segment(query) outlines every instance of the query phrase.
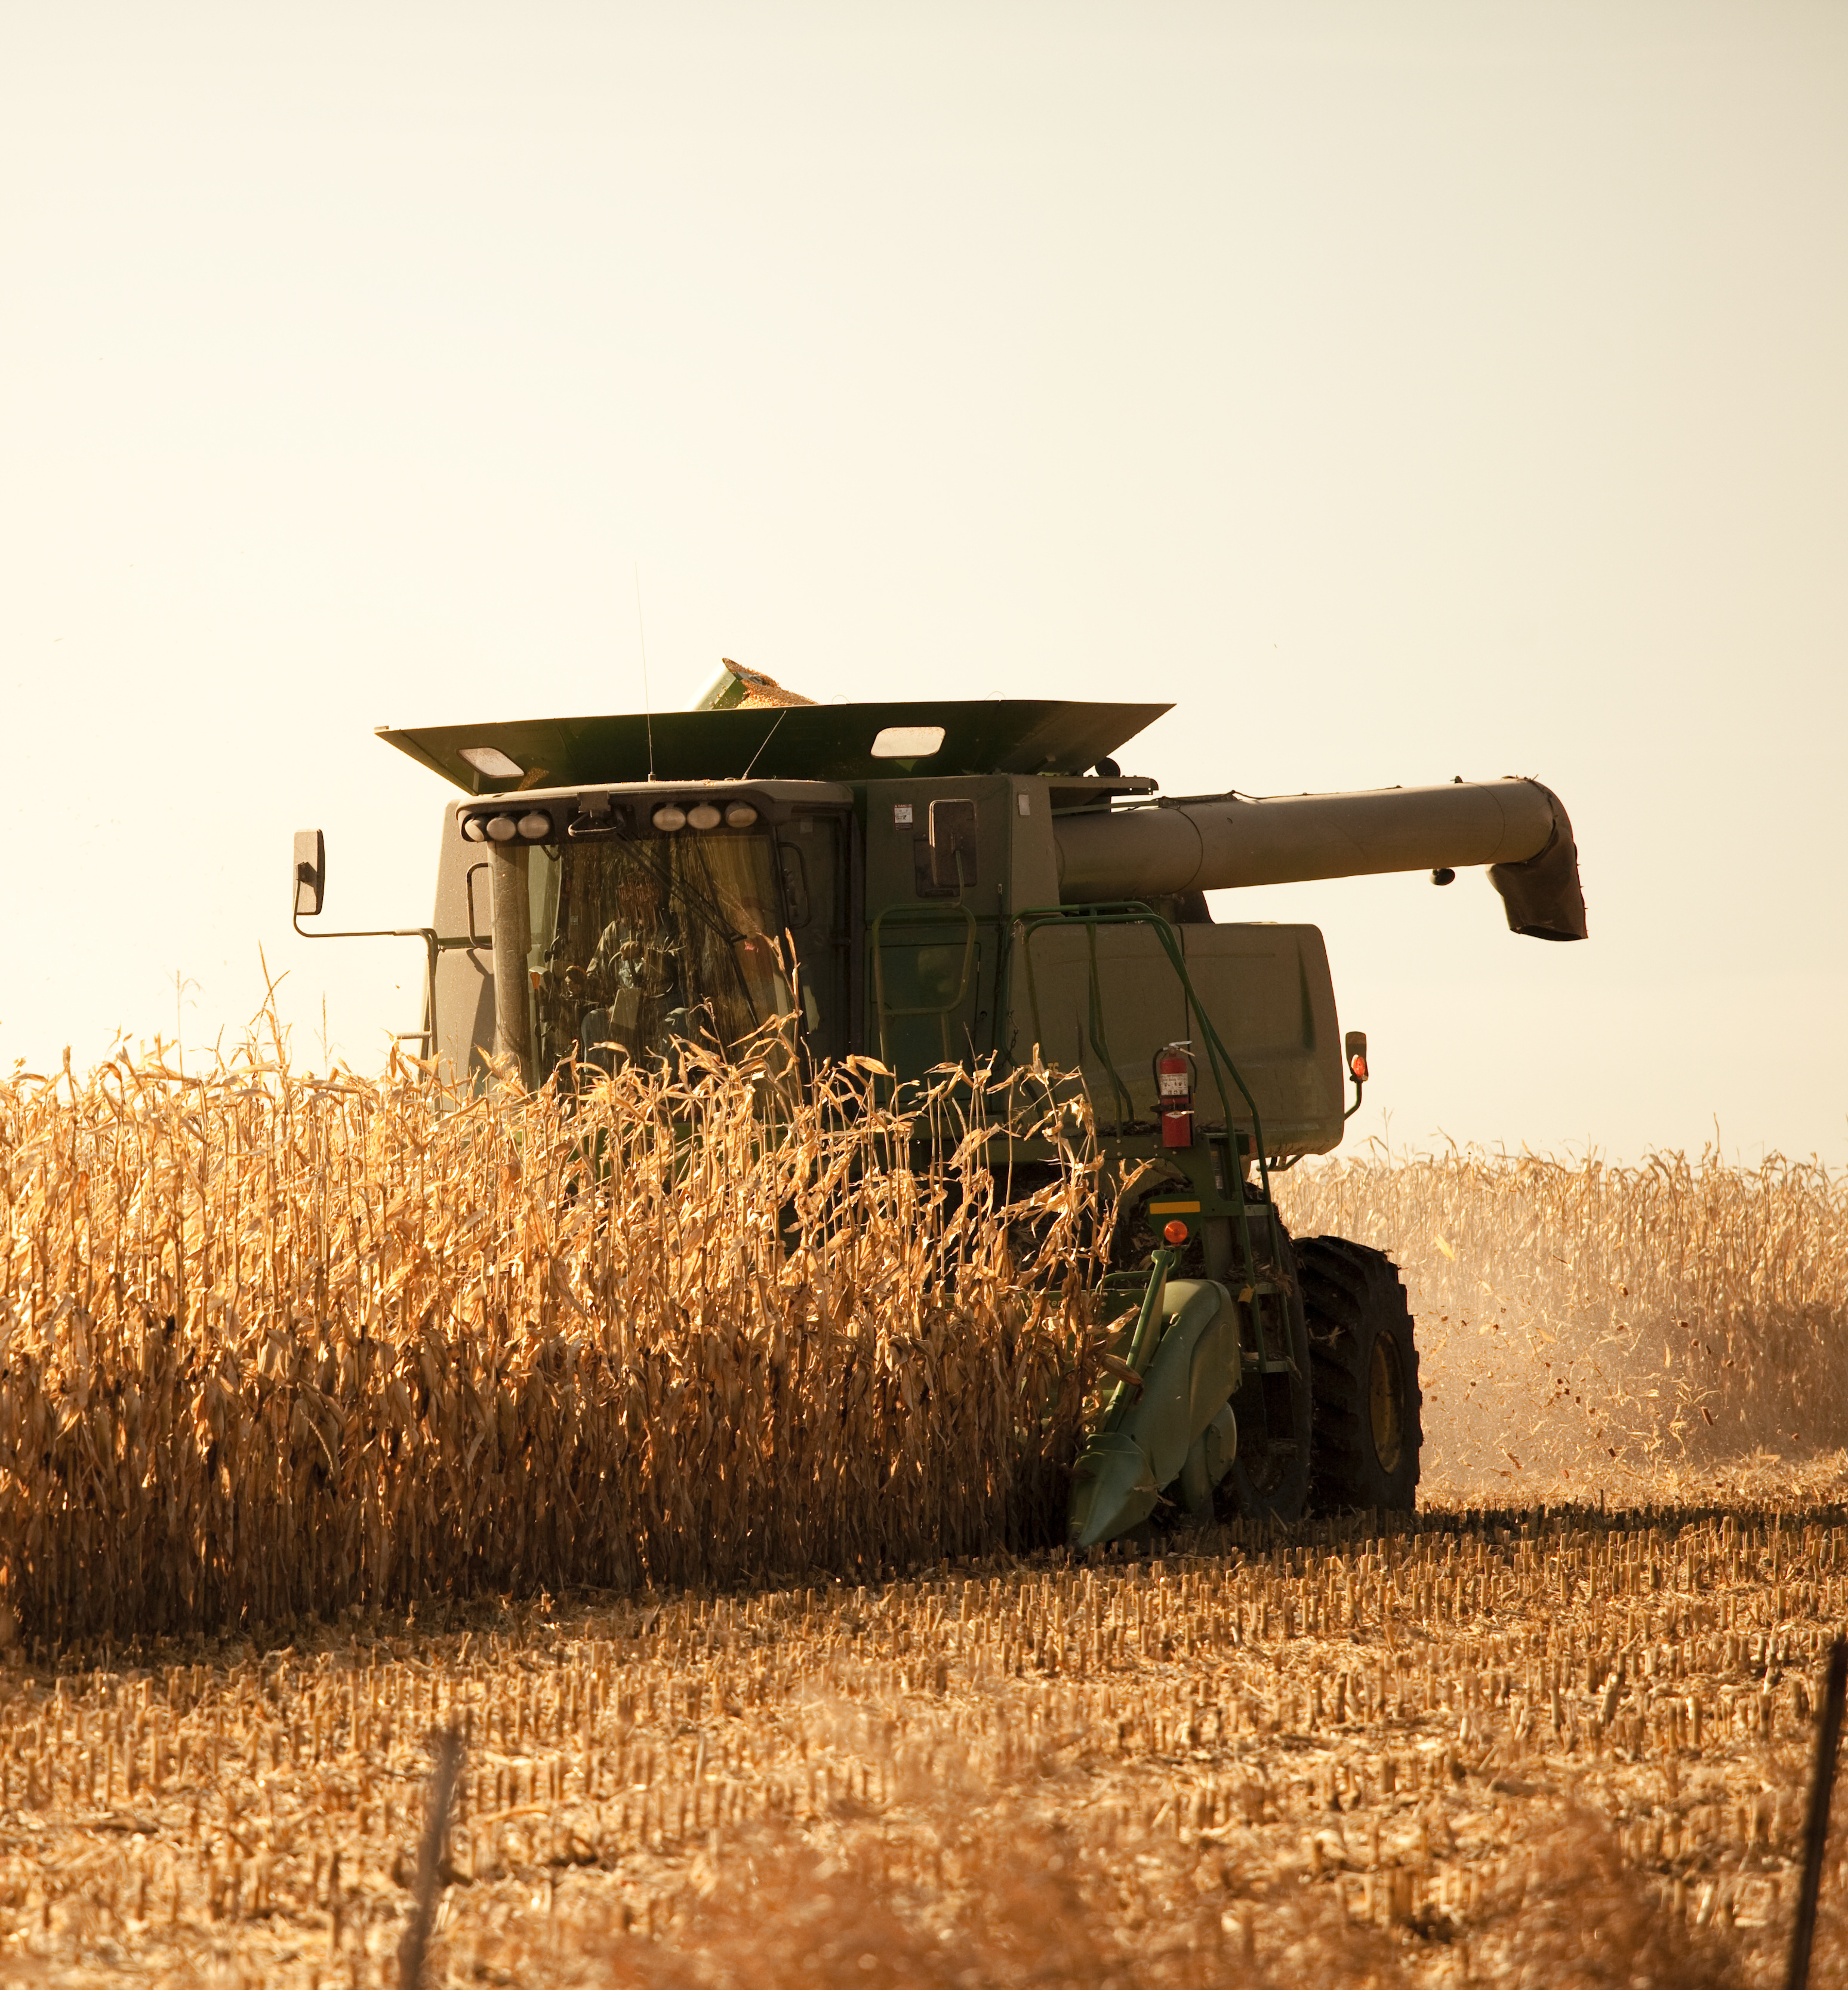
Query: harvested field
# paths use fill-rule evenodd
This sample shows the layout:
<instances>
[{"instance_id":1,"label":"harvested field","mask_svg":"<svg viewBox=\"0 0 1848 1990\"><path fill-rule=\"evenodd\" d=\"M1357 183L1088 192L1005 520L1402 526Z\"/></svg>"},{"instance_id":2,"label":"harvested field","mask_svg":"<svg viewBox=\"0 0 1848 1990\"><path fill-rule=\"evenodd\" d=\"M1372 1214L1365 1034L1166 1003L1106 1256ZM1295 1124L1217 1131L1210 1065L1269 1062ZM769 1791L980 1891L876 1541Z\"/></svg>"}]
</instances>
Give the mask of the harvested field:
<instances>
[{"instance_id":1,"label":"harvested field","mask_svg":"<svg viewBox=\"0 0 1848 1990\"><path fill-rule=\"evenodd\" d=\"M1731 1511L1434 1511L1396 1531L1323 1526L1291 1540L1202 1540L1159 1559L962 1564L902 1581L477 1608L443 1624L371 1618L277 1646L167 1647L8 1672L0 1688L0 1978L392 1985L407 1916L431 1730L455 1723L468 1743L439 1894L430 1982L748 1984L1257 1983L1719 1984L1779 1982L1823 1647L1848 1609L1848 1518L1836 1485ZM1842 1981L1848 1874L1836 1840L1816 1982Z\"/></svg>"}]
</instances>

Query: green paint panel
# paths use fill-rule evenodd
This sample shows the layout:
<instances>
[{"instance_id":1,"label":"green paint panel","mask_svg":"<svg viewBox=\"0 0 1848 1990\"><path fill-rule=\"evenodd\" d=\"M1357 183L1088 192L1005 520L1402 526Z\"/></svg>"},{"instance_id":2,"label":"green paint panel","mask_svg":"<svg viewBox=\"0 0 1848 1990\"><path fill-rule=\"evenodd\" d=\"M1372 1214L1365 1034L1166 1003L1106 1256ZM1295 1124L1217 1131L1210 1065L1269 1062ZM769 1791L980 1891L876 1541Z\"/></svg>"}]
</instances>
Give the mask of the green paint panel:
<instances>
[{"instance_id":1,"label":"green paint panel","mask_svg":"<svg viewBox=\"0 0 1848 1990\"><path fill-rule=\"evenodd\" d=\"M1228 1289L1214 1282L1188 1280L1168 1283L1161 1299L1164 1334L1144 1373L1144 1384L1117 1428L1102 1433L1087 1449L1075 1473L1067 1537L1073 1546L1083 1547L1117 1537L1140 1523L1155 1508L1158 1491L1179 1479L1188 1458L1243 1380L1236 1307ZM1190 1504L1197 1503L1198 1488L1183 1488Z\"/></svg>"},{"instance_id":2,"label":"green paint panel","mask_svg":"<svg viewBox=\"0 0 1848 1990\"><path fill-rule=\"evenodd\" d=\"M738 781L749 771L758 779L865 782L906 775L1080 773L1172 708L1168 704L1113 704L1049 700L916 701L605 715L378 730L379 735L470 794L500 793L516 788L649 782ZM884 728L941 726L945 737L936 753L914 759L873 758L870 747ZM485 776L463 756L469 749L492 749L521 769L519 776Z\"/></svg>"},{"instance_id":3,"label":"green paint panel","mask_svg":"<svg viewBox=\"0 0 1848 1990\"><path fill-rule=\"evenodd\" d=\"M1159 1496L1144 1451L1132 1438L1121 1433L1104 1433L1093 1441L1074 1471L1069 1531L1072 1545L1085 1548L1126 1533L1153 1513Z\"/></svg>"}]
</instances>

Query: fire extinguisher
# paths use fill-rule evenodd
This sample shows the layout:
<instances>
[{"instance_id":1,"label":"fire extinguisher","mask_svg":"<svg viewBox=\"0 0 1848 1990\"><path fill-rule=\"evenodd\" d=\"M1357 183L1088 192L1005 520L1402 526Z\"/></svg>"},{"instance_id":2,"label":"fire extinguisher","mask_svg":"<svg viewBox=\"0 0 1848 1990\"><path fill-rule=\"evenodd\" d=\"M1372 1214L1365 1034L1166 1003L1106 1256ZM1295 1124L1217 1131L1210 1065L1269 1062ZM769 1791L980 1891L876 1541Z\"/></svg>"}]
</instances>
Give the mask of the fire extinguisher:
<instances>
[{"instance_id":1,"label":"fire extinguisher","mask_svg":"<svg viewBox=\"0 0 1848 1990\"><path fill-rule=\"evenodd\" d=\"M1195 1088L1195 1066L1188 1042L1169 1043L1156 1054L1154 1063L1162 1145L1165 1149L1190 1149L1194 1143L1193 1092Z\"/></svg>"}]
</instances>

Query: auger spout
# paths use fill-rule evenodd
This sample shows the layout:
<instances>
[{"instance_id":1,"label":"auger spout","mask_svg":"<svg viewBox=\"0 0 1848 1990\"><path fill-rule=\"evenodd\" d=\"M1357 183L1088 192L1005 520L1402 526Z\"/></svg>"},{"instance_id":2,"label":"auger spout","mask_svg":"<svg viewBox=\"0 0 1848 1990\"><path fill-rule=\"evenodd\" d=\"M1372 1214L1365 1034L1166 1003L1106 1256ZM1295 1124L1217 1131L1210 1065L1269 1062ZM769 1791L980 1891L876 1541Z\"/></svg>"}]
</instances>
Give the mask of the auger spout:
<instances>
[{"instance_id":1,"label":"auger spout","mask_svg":"<svg viewBox=\"0 0 1848 1990\"><path fill-rule=\"evenodd\" d=\"M1514 932L1558 941L1586 937L1585 913L1571 824L1559 800L1538 780L1511 778L1490 782L1337 794L1253 798L1233 794L1068 813L1056 823L1061 901L1075 904L1154 898L1223 888L1398 871L1487 866Z\"/></svg>"}]
</instances>

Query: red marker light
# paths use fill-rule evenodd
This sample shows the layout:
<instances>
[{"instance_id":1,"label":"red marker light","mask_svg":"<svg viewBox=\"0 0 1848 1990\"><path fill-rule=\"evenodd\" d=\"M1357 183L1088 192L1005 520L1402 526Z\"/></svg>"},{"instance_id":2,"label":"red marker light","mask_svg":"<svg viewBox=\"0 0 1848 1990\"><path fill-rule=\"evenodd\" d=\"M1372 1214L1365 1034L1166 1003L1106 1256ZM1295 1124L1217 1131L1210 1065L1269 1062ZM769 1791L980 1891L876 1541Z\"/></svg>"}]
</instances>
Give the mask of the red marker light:
<instances>
[{"instance_id":1,"label":"red marker light","mask_svg":"<svg viewBox=\"0 0 1848 1990\"><path fill-rule=\"evenodd\" d=\"M1182 1220L1176 1218L1167 1221L1162 1232L1165 1242L1172 1246L1179 1246L1187 1241L1188 1234L1188 1225Z\"/></svg>"},{"instance_id":2,"label":"red marker light","mask_svg":"<svg viewBox=\"0 0 1848 1990\"><path fill-rule=\"evenodd\" d=\"M1368 1070L1366 1058L1364 1053L1356 1052L1350 1061L1350 1069L1354 1078L1358 1082L1365 1083L1368 1080Z\"/></svg>"}]
</instances>

